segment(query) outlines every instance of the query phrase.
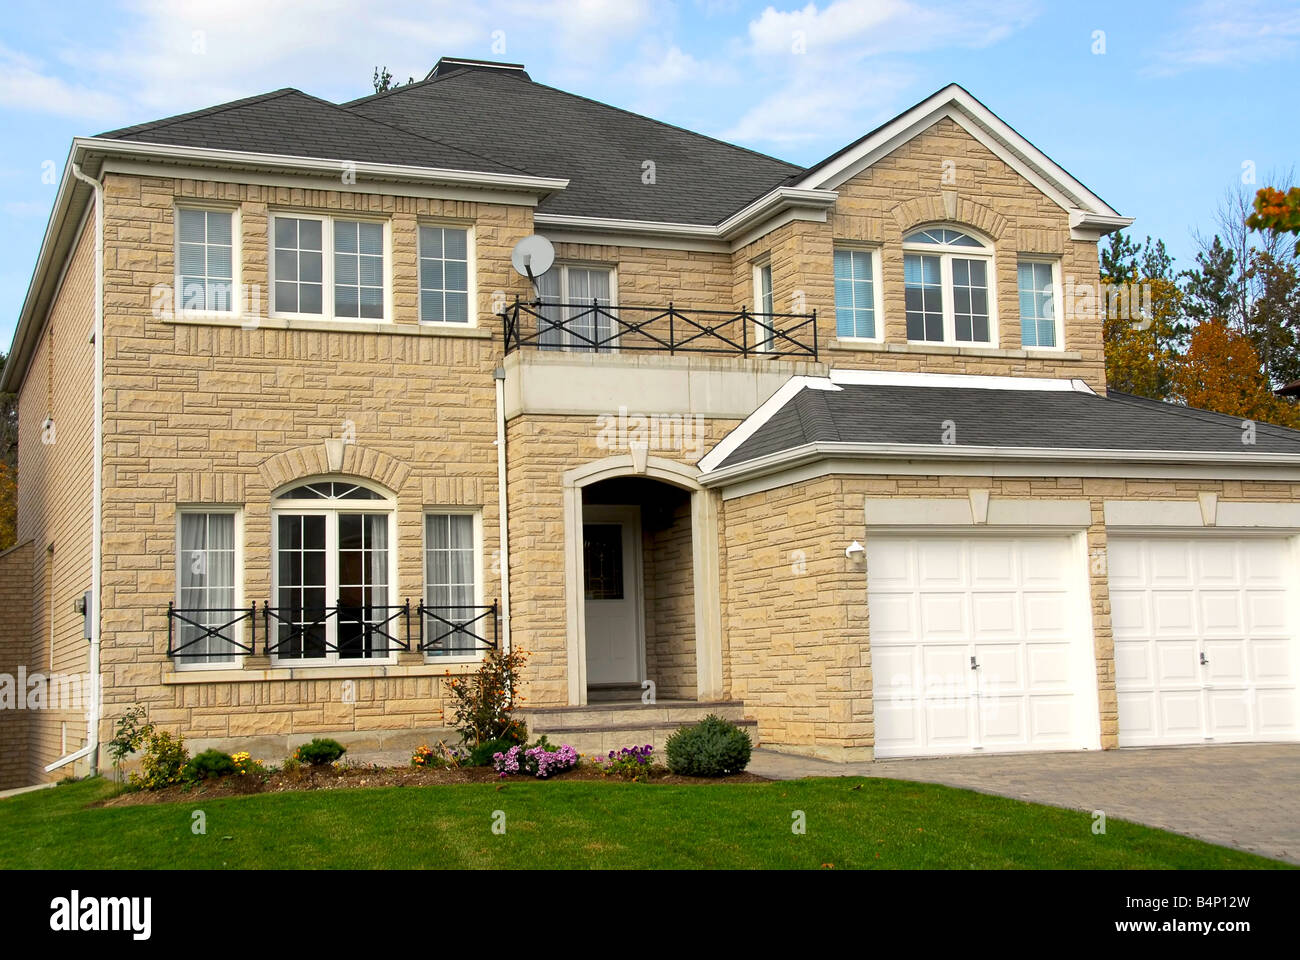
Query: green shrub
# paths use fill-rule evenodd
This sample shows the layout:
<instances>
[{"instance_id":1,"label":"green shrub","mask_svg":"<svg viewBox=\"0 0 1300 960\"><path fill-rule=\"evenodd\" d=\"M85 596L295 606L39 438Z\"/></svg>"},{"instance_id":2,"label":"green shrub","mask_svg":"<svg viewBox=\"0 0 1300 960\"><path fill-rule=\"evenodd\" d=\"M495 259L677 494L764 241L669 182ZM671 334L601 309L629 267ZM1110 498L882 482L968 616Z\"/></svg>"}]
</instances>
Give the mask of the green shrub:
<instances>
[{"instance_id":1,"label":"green shrub","mask_svg":"<svg viewBox=\"0 0 1300 960\"><path fill-rule=\"evenodd\" d=\"M217 749L210 749L193 756L185 766L182 773L182 779L186 781L196 781L217 778L239 772L239 768L231 755Z\"/></svg>"},{"instance_id":2,"label":"green shrub","mask_svg":"<svg viewBox=\"0 0 1300 960\"><path fill-rule=\"evenodd\" d=\"M521 672L526 660L526 653L517 649L509 653L493 650L488 652L478 670L469 677L450 677L446 681L448 691L455 702L454 725L460 733L465 746L473 748L487 741L506 739L512 745L526 745L527 731L524 722L512 716L519 700L517 693L521 684Z\"/></svg>"},{"instance_id":3,"label":"green shrub","mask_svg":"<svg viewBox=\"0 0 1300 960\"><path fill-rule=\"evenodd\" d=\"M146 743L140 773L131 773L130 780L131 786L144 789L158 789L180 782L189 757L183 737L175 737L164 731L151 733Z\"/></svg>"},{"instance_id":4,"label":"green shrub","mask_svg":"<svg viewBox=\"0 0 1300 960\"><path fill-rule=\"evenodd\" d=\"M673 773L686 776L709 777L723 776L742 771L747 765L751 756L752 744L748 733L735 725L715 715L710 715L697 724L680 728L667 740L666 747L669 768Z\"/></svg>"},{"instance_id":5,"label":"green shrub","mask_svg":"<svg viewBox=\"0 0 1300 960\"><path fill-rule=\"evenodd\" d=\"M339 759L346 751L344 747L335 740L326 738L315 738L309 742L298 747L293 754L291 758L302 764L315 767L328 765Z\"/></svg>"},{"instance_id":6,"label":"green shrub","mask_svg":"<svg viewBox=\"0 0 1300 960\"><path fill-rule=\"evenodd\" d=\"M520 745L516 740L501 738L481 742L471 750L467 765L476 767L493 765L493 755L498 752L504 753L509 751L512 747Z\"/></svg>"},{"instance_id":7,"label":"green shrub","mask_svg":"<svg viewBox=\"0 0 1300 960\"><path fill-rule=\"evenodd\" d=\"M108 742L107 749L113 763L115 778L120 781L121 765L131 754L141 749L154 732L154 726L147 721L146 708L136 703L117 722L114 737Z\"/></svg>"}]
</instances>

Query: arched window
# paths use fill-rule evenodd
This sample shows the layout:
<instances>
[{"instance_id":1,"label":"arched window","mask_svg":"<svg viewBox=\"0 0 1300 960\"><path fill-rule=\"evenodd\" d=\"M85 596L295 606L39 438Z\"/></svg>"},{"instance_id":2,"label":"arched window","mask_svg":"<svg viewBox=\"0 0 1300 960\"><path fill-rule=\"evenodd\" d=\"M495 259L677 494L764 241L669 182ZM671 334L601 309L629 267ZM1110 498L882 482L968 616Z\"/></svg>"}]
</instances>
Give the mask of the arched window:
<instances>
[{"instance_id":1,"label":"arched window","mask_svg":"<svg viewBox=\"0 0 1300 960\"><path fill-rule=\"evenodd\" d=\"M273 545L273 597L269 612L267 643L277 660L324 661L387 658L395 653L395 551L392 547L395 503L389 494L347 478L310 480L280 492L272 501Z\"/></svg>"},{"instance_id":2,"label":"arched window","mask_svg":"<svg viewBox=\"0 0 1300 960\"><path fill-rule=\"evenodd\" d=\"M904 237L905 310L908 340L916 342L987 345L995 343L996 312L994 307L993 252L991 245L963 231L946 227L926 227Z\"/></svg>"}]
</instances>

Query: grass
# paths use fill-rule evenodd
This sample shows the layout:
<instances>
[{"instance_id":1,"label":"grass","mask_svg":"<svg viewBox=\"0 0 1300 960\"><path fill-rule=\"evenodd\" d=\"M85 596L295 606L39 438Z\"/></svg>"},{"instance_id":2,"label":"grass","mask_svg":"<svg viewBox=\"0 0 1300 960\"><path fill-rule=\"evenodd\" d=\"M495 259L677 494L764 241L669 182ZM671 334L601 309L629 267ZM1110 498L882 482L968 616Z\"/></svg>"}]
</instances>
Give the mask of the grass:
<instances>
[{"instance_id":1,"label":"grass","mask_svg":"<svg viewBox=\"0 0 1300 960\"><path fill-rule=\"evenodd\" d=\"M820 778L786 782L684 786L563 780L297 792L126 807L86 808L118 789L99 778L0 800L0 868L696 868L982 868L1231 868L1280 868L1286 864L1135 824L1108 819L1106 835L1093 835L1091 815L935 785L871 778ZM806 814L806 834L792 833L794 810ZM206 816L206 835L190 829L196 809ZM505 812L505 834L493 834L494 810Z\"/></svg>"}]
</instances>

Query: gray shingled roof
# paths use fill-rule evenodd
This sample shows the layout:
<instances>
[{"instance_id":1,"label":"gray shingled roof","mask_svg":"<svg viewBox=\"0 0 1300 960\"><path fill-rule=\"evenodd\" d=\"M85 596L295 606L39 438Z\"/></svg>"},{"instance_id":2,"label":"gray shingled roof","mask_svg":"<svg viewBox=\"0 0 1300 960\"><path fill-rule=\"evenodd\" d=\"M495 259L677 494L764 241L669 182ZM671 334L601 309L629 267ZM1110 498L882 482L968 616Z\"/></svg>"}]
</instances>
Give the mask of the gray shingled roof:
<instances>
[{"instance_id":1,"label":"gray shingled roof","mask_svg":"<svg viewBox=\"0 0 1300 960\"><path fill-rule=\"evenodd\" d=\"M105 138L174 145L370 163L386 163L517 175L528 172L506 162L372 119L291 88L285 89L157 121L99 134Z\"/></svg>"},{"instance_id":2,"label":"gray shingled roof","mask_svg":"<svg viewBox=\"0 0 1300 960\"><path fill-rule=\"evenodd\" d=\"M1017 390L958 387L843 384L840 390L802 389L718 466L727 467L812 443L940 444L947 419L956 425L956 446L1144 451L1280 453L1300 454L1300 431L1259 423L1253 445L1243 445L1241 419L1112 392L1106 397L1075 391Z\"/></svg>"},{"instance_id":3,"label":"gray shingled roof","mask_svg":"<svg viewBox=\"0 0 1300 960\"><path fill-rule=\"evenodd\" d=\"M440 70L432 78L338 106L290 88L98 135L104 138L306 157L568 178L570 186L543 201L538 212L606 218L715 224L801 171L798 166L531 81L523 71L464 67ZM647 186L641 179L645 160L655 161L656 183Z\"/></svg>"}]
</instances>

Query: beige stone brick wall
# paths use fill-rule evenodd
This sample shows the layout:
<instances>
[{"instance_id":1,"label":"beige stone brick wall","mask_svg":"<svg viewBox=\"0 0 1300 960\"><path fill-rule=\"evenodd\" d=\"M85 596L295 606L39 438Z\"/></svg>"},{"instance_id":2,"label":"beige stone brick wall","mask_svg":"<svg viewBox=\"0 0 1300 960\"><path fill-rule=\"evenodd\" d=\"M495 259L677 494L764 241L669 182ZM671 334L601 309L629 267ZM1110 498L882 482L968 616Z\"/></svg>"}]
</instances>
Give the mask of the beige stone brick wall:
<instances>
[{"instance_id":1,"label":"beige stone brick wall","mask_svg":"<svg viewBox=\"0 0 1300 960\"><path fill-rule=\"evenodd\" d=\"M825 477L724 502L725 623L732 695L746 702L746 714L758 720L763 743L847 761L868 754L874 738L866 574L862 563L845 558L843 546L854 539L866 542L862 503L866 497L953 497L967 502L969 489L986 489L994 499L1088 499L1093 519L1086 533L1089 555L1103 554L1108 545L1102 505L1107 500L1196 500L1198 492L1215 492L1221 503L1235 501L1294 501L1300 497L1300 483L1191 480L1138 480L1058 477L1035 479L945 476ZM1089 566L1101 741L1104 749L1117 746L1118 723L1108 585L1103 567Z\"/></svg>"},{"instance_id":2,"label":"beige stone brick wall","mask_svg":"<svg viewBox=\"0 0 1300 960\"><path fill-rule=\"evenodd\" d=\"M18 688L17 679L20 668L28 668L32 635L33 541L27 541L0 554L0 674L6 674L13 678L12 703L0 705L0 790L23 786L32 782L31 748L29 743L31 715L25 708L25 690Z\"/></svg>"},{"instance_id":3,"label":"beige stone brick wall","mask_svg":"<svg viewBox=\"0 0 1300 960\"><path fill-rule=\"evenodd\" d=\"M1083 309L1066 313L1063 354L1021 355L1017 275L1018 254L1034 254L1059 260L1063 286L1072 278L1075 286L1097 285L1099 268L1096 243L1070 240L1068 214L951 120L943 119L841 186L828 223L798 221L782 226L737 251L733 266L733 297L736 303L754 304L752 271L755 260L771 258L776 313L817 310L820 358L835 367L946 373L1082 378L1100 392L1105 388L1101 320ZM994 240L998 349L1019 355L959 353L955 348L908 345L905 326L902 237L914 227L936 222L950 222L974 228ZM906 351L834 349L835 327L832 253L837 241L881 247L883 272L884 343ZM943 192L955 193L955 216L948 217ZM954 184L942 183L945 160L953 163Z\"/></svg>"},{"instance_id":4,"label":"beige stone brick wall","mask_svg":"<svg viewBox=\"0 0 1300 960\"><path fill-rule=\"evenodd\" d=\"M678 505L672 514L670 524L663 529L645 532L645 572L646 676L656 684L656 696L660 699L695 699L698 692L696 657L696 637L690 504L688 500Z\"/></svg>"},{"instance_id":5,"label":"beige stone brick wall","mask_svg":"<svg viewBox=\"0 0 1300 960\"><path fill-rule=\"evenodd\" d=\"M500 355L499 339L424 335L417 323L417 224L424 218L473 223L476 236L477 318L495 334L492 293L520 289L509 263L509 250L532 229L528 207L111 175L106 181L106 285L104 585L105 728L133 702L147 703L155 722L189 736L214 739L334 731L414 729L442 725L444 700L437 666L416 675L373 676L380 668L351 664L321 678L288 677L254 680L224 672L210 682L177 682L165 652L167 602L174 597L177 507L219 505L243 508L243 601L270 600L271 494L283 482L329 471L324 440L342 437L348 423L356 430L340 473L372 479L396 494L397 597L418 602L423 590L423 514L428 507L474 507L482 513L484 599L501 595L494 557L497 529L494 367ZM242 281L260 287L265 311L268 211L357 212L385 217L392 226L393 327L357 332L173 322L151 314L151 288L172 282L175 206L189 197L229 205L240 210Z\"/></svg>"}]
</instances>

